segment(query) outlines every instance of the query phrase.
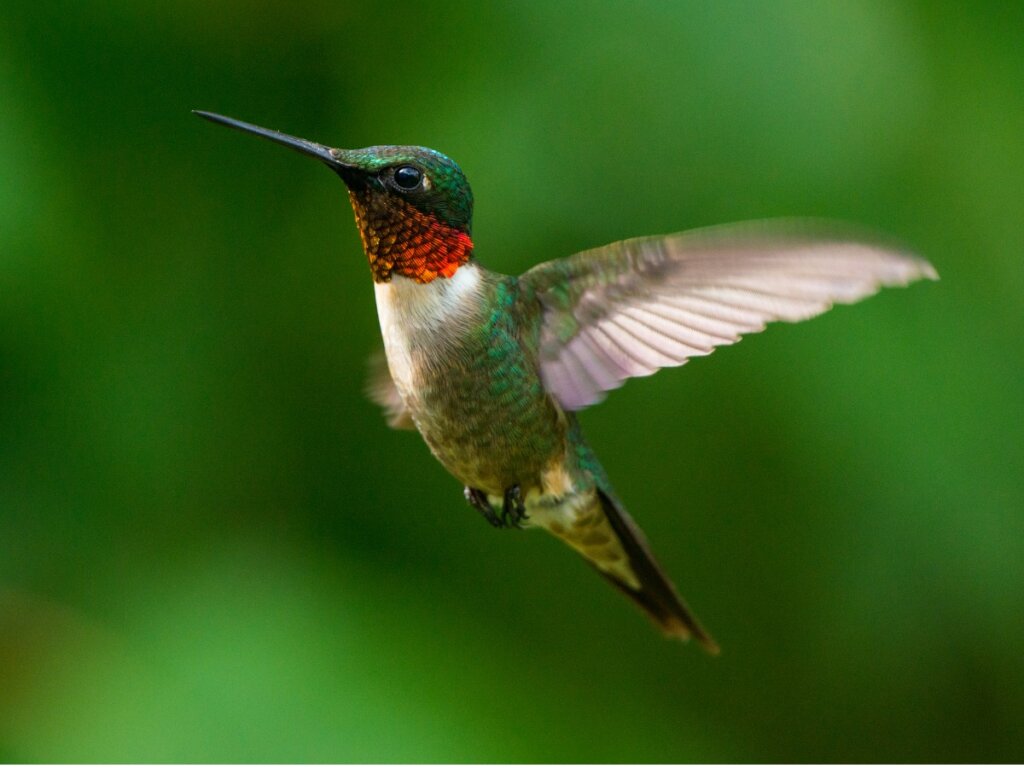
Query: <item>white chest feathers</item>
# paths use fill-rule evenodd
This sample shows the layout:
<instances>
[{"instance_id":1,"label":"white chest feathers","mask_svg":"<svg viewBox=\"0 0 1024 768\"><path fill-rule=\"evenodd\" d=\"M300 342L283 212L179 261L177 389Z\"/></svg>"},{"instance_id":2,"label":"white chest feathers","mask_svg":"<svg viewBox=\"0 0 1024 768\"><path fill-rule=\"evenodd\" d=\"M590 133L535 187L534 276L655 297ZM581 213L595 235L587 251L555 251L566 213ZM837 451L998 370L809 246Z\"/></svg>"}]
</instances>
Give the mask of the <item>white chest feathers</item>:
<instances>
[{"instance_id":1,"label":"white chest feathers","mask_svg":"<svg viewBox=\"0 0 1024 768\"><path fill-rule=\"evenodd\" d=\"M417 372L414 363L414 351L428 345L435 345L439 354L462 333L469 329L478 312L481 302L482 279L479 267L472 263L467 263L458 269L451 278L438 278L425 285L395 274L389 282L374 284L379 321L390 371L397 388L405 399L415 390Z\"/></svg>"}]
</instances>

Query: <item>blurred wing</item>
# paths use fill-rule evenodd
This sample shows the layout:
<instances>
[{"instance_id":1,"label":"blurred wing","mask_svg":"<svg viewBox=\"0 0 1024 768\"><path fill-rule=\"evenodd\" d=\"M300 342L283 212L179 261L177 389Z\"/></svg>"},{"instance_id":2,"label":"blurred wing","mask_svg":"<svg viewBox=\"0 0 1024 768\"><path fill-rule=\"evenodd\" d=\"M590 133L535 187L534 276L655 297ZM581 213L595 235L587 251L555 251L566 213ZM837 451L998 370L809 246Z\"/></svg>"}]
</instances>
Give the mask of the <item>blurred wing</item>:
<instances>
[{"instance_id":1,"label":"blurred wing","mask_svg":"<svg viewBox=\"0 0 1024 768\"><path fill-rule=\"evenodd\" d=\"M797 322L822 313L836 303L851 303L873 294L884 286L904 285L921 278L938 279L930 263L900 250L856 236L846 236L834 225L792 220L731 225L666 236L627 240L536 266L521 277L522 285L536 295L544 310L539 349L543 382L567 410L579 410L602 399L606 391L620 386L627 378L649 375L662 367L675 366L739 340L742 334L760 331L771 321Z\"/></svg>"},{"instance_id":2,"label":"blurred wing","mask_svg":"<svg viewBox=\"0 0 1024 768\"><path fill-rule=\"evenodd\" d=\"M371 401L382 407L388 426L394 429L415 429L415 425L392 379L388 366L386 356L383 350L379 350L368 359L368 373L366 385L366 394Z\"/></svg>"}]
</instances>

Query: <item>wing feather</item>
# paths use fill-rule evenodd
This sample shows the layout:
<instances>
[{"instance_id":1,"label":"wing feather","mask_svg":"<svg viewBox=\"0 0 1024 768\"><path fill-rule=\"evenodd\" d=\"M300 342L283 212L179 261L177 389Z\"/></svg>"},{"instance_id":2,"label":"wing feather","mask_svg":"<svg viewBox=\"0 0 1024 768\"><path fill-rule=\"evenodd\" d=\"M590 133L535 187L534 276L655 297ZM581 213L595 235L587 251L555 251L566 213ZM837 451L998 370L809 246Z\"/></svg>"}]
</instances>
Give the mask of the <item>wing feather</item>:
<instances>
[{"instance_id":1,"label":"wing feather","mask_svg":"<svg viewBox=\"0 0 1024 768\"><path fill-rule=\"evenodd\" d=\"M609 367L607 360L599 346L593 342L588 334L578 334L568 345L600 392L603 392L618 386L622 377L616 375L614 368Z\"/></svg>"},{"instance_id":2,"label":"wing feather","mask_svg":"<svg viewBox=\"0 0 1024 768\"><path fill-rule=\"evenodd\" d=\"M415 425L391 376L384 350L380 349L368 359L368 372L365 390L367 397L383 409L386 422L391 428L413 430Z\"/></svg>"},{"instance_id":3,"label":"wing feather","mask_svg":"<svg viewBox=\"0 0 1024 768\"><path fill-rule=\"evenodd\" d=\"M520 283L537 297L544 311L540 340L541 372L546 385L566 409L578 410L597 401L630 377L646 376L663 367L683 365L689 358L710 354L715 348L735 343L745 334L760 331L771 321L797 322L817 315L838 303L853 303L886 286L905 285L922 278L938 279L931 264L902 250L833 225L805 220L741 224L660 237L624 241L537 266L522 277Z\"/></svg>"}]
</instances>

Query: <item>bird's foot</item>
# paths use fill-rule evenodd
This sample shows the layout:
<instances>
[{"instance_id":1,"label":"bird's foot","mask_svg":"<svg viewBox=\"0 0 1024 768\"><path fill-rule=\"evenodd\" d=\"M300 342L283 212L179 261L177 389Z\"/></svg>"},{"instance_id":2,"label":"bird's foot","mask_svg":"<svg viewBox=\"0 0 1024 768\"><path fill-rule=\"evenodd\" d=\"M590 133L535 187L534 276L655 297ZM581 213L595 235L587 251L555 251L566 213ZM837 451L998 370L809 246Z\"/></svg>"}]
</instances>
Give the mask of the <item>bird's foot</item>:
<instances>
[{"instance_id":1,"label":"bird's foot","mask_svg":"<svg viewBox=\"0 0 1024 768\"><path fill-rule=\"evenodd\" d=\"M528 518L519 485L514 485L505 490L501 519L504 526L520 528L522 527L521 523Z\"/></svg>"},{"instance_id":2,"label":"bird's foot","mask_svg":"<svg viewBox=\"0 0 1024 768\"><path fill-rule=\"evenodd\" d=\"M497 528L501 528L505 526L503 519L498 516L488 499L487 494L482 491L467 486L464 490L464 495L468 503L480 513L493 526Z\"/></svg>"}]
</instances>

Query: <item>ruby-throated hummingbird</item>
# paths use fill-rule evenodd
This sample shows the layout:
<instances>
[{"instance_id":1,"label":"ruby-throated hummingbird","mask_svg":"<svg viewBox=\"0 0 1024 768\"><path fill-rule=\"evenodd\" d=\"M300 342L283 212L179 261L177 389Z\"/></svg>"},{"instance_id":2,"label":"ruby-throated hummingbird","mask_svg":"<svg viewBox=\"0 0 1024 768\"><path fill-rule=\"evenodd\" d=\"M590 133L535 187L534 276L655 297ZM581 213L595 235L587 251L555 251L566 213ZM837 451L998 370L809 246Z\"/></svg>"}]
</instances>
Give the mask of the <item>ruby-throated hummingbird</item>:
<instances>
[{"instance_id":1,"label":"ruby-throated hummingbird","mask_svg":"<svg viewBox=\"0 0 1024 768\"><path fill-rule=\"evenodd\" d=\"M618 500L596 456L583 437L575 414L627 380L707 354L777 320L795 322L820 314L834 303L852 303L885 287L937 276L930 263L896 249L805 220L752 223L623 241L538 265L517 278L489 271L476 260L471 235L472 193L460 167L440 152L415 146L377 146L354 150L336 149L210 113L196 112L200 117L286 145L323 162L345 182L373 279L386 358L371 375L370 395L384 408L390 426L418 430L438 460L465 488L465 497L494 527L540 526L565 542L652 618L666 635L684 639L694 636L712 653L718 647L697 621L653 557L645 537Z\"/></svg>"}]
</instances>

